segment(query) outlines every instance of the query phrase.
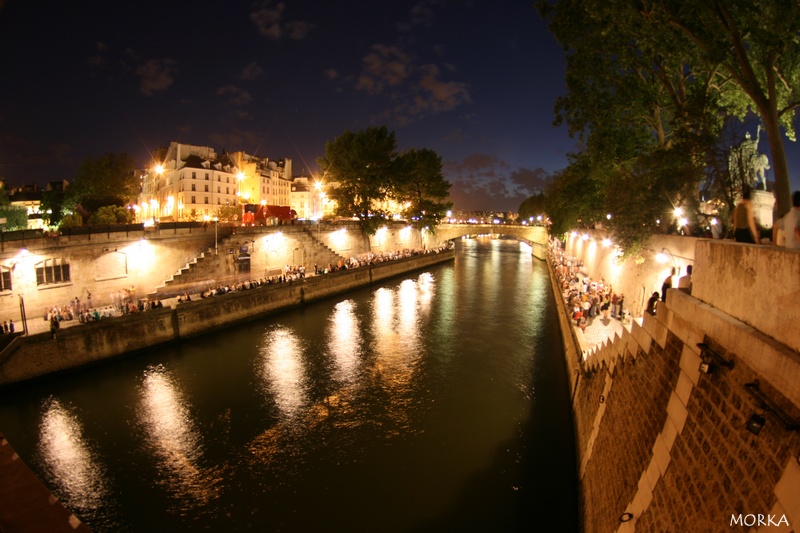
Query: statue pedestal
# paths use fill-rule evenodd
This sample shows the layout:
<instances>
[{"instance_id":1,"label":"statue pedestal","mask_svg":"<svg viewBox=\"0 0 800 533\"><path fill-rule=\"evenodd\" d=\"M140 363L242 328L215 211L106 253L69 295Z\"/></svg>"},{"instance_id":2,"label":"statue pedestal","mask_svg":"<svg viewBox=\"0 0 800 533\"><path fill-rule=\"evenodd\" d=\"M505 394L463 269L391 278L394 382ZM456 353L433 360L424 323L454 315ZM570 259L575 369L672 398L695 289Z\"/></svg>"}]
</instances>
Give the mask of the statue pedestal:
<instances>
[{"instance_id":1,"label":"statue pedestal","mask_svg":"<svg viewBox=\"0 0 800 533\"><path fill-rule=\"evenodd\" d=\"M773 193L762 190L754 190L752 193L752 201L755 219L757 224L764 228L772 228L773 222L773 214L774 206L776 201Z\"/></svg>"}]
</instances>

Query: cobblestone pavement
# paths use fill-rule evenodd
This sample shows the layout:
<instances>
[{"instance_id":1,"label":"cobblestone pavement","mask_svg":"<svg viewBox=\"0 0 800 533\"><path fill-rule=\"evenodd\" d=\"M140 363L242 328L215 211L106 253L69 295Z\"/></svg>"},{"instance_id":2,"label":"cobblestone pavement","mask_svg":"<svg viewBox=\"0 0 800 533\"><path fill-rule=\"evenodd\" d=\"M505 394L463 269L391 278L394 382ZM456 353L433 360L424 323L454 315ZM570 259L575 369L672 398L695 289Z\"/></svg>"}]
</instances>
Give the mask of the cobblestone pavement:
<instances>
[{"instance_id":1,"label":"cobblestone pavement","mask_svg":"<svg viewBox=\"0 0 800 533\"><path fill-rule=\"evenodd\" d=\"M630 325L623 326L622 321L612 318L604 318L600 315L589 320L585 332L581 332L580 328L576 328L578 337L585 342L586 348L590 349L608 339L613 339L615 334L622 335L623 328L627 328L630 332Z\"/></svg>"}]
</instances>

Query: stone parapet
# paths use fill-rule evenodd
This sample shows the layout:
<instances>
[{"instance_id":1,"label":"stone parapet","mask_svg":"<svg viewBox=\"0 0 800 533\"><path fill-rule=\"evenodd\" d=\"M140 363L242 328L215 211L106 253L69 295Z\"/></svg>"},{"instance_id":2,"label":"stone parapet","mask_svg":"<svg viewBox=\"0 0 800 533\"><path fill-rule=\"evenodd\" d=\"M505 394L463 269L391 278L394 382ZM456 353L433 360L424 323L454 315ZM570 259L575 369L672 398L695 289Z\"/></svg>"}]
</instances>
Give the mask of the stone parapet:
<instances>
[{"instance_id":1,"label":"stone parapet","mask_svg":"<svg viewBox=\"0 0 800 533\"><path fill-rule=\"evenodd\" d=\"M727 241L697 240L695 252L696 265L693 275L693 296L728 315L745 323L796 351L800 351L800 305L800 252L777 247L744 244Z\"/></svg>"},{"instance_id":2,"label":"stone parapet","mask_svg":"<svg viewBox=\"0 0 800 533\"><path fill-rule=\"evenodd\" d=\"M751 526L779 525L758 530L797 531L800 526L800 469L798 465L800 433L785 421L800 421L800 355L790 344L792 337L774 329L768 334L762 330L771 319L774 323L787 287L795 292L797 280L777 283L776 271L796 277L795 253L768 247L699 240L697 244L693 294L670 289L666 304L659 306L656 317L648 314L633 323L630 333L603 343L579 371L572 403L579 463L582 521L586 532L747 530ZM698 343L704 343L734 366L713 365L711 374L700 371L705 353ZM752 416L762 416L765 423L757 435L747 429ZM794 319L780 320L780 326L794 334ZM755 381L768 403L751 394ZM756 290L766 306L750 301L755 298ZM571 335L562 333L565 343L573 342ZM654 280L644 269L638 275ZM768 273L776 284L766 282ZM595 265L586 263L590 273Z\"/></svg>"},{"instance_id":3,"label":"stone parapet","mask_svg":"<svg viewBox=\"0 0 800 533\"><path fill-rule=\"evenodd\" d=\"M179 304L176 308L158 309L112 318L60 330L54 340L48 332L20 338L0 354L0 385L6 385L52 373L103 361L118 356L177 341L182 338L202 335L234 324L254 319L363 287L454 259L455 251L450 249L439 253L430 253L354 269L346 270L287 283L265 285L257 288Z\"/></svg>"}]
</instances>

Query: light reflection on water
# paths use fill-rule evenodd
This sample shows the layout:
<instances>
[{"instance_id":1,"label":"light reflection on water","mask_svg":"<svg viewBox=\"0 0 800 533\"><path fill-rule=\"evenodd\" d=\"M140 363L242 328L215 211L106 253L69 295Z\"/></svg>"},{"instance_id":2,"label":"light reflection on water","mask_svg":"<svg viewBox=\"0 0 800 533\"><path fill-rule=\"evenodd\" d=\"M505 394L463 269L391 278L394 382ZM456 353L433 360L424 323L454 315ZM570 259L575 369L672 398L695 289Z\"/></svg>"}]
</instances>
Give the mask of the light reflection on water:
<instances>
[{"instance_id":1,"label":"light reflection on water","mask_svg":"<svg viewBox=\"0 0 800 533\"><path fill-rule=\"evenodd\" d=\"M104 469L89 443L84 437L79 417L66 408L57 400L51 398L44 404L39 439L39 454L48 471L47 481L55 485L60 493L69 496L64 504L77 511L96 508L107 496L107 492Z\"/></svg>"},{"instance_id":2,"label":"light reflection on water","mask_svg":"<svg viewBox=\"0 0 800 533\"><path fill-rule=\"evenodd\" d=\"M279 326L267 333L260 348L261 357L260 366L260 374L264 384L264 391L265 395L273 398L282 415L287 418L292 418L297 415L307 402L306 393L306 382L302 359L303 355L302 345L296 334L288 329Z\"/></svg>"},{"instance_id":3,"label":"light reflection on water","mask_svg":"<svg viewBox=\"0 0 800 533\"><path fill-rule=\"evenodd\" d=\"M560 342L553 335L554 320L548 320L546 268L531 268L531 258L515 243L476 240L460 245L456 265L446 265L334 301L321 302L143 356L90 369L70 380L54 380L41 387L54 397L44 410L35 385L25 392L35 399L37 416L24 417L30 408L22 398L16 412L0 403L0 427L24 458L26 439L15 437L31 427L50 487L97 532L168 530L364 531L529 530L540 521L528 518L537 481L525 463L537 454L538 442L562 435L571 427L567 414L565 430L549 427L542 431L529 418L536 401L545 401L551 418L561 400L568 409L568 397L549 396L533 385L559 389L561 381L548 366L560 360ZM554 474L542 474L537 517L556 508L552 501ZM546 469L562 463L547 456ZM572 443L555 446L569 455Z\"/></svg>"},{"instance_id":4,"label":"light reflection on water","mask_svg":"<svg viewBox=\"0 0 800 533\"><path fill-rule=\"evenodd\" d=\"M159 476L155 482L165 487L180 503L176 506L182 509L204 506L218 495L217 484L221 478L216 468L204 468L201 464L203 452L203 442L191 414L191 405L182 394L166 368L160 365L146 369L141 386L141 403L138 412L139 421L143 428L142 436L149 452L153 454L159 465Z\"/></svg>"},{"instance_id":5,"label":"light reflection on water","mask_svg":"<svg viewBox=\"0 0 800 533\"><path fill-rule=\"evenodd\" d=\"M355 303L351 300L345 300L336 304L330 317L328 327L328 351L334 362L335 368L333 377L337 382L351 383L356 379L362 353L362 340L359 319L355 312Z\"/></svg>"}]
</instances>

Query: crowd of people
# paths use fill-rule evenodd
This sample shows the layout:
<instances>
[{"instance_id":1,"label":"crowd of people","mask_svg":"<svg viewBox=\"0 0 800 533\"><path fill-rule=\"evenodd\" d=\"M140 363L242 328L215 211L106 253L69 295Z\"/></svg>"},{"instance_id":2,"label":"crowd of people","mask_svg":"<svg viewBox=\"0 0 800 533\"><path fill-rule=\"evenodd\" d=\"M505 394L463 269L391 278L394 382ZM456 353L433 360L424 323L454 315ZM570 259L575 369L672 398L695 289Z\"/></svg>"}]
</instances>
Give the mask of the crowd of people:
<instances>
[{"instance_id":1,"label":"crowd of people","mask_svg":"<svg viewBox=\"0 0 800 533\"><path fill-rule=\"evenodd\" d=\"M307 273L304 265L286 265L281 274L231 283L215 284L201 290L199 296L203 299L238 291L248 290L269 285L288 283L304 279L308 276L319 275L426 254L437 253L453 248L454 244L450 243L437 248L421 250L409 249L364 254L321 267L315 264L313 274ZM43 317L48 324L53 338L65 322L76 321L81 324L99 321L103 319L163 308L164 306L160 299L137 298L135 288L124 288L110 294L111 303L104 306L96 306L92 304L92 293L87 290L83 300L77 296L64 305L52 306L44 310ZM13 320L0 325L0 333L15 333ZM177 303L181 304L192 301L192 297L187 291L177 297Z\"/></svg>"},{"instance_id":2,"label":"crowd of people","mask_svg":"<svg viewBox=\"0 0 800 533\"><path fill-rule=\"evenodd\" d=\"M560 242L554 239L550 244L550 260L572 320L575 326L584 331L594 318L599 316L607 320L613 319L620 320L625 324L630 323L630 313L625 307L625 294L617 294L613 289L602 277L598 279L592 279L581 261L566 256L562 250Z\"/></svg>"}]
</instances>

